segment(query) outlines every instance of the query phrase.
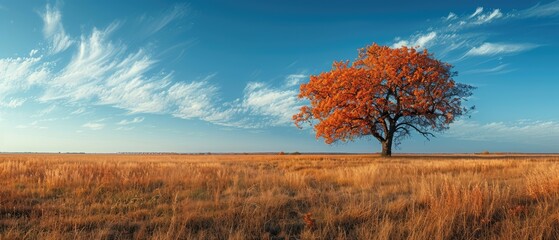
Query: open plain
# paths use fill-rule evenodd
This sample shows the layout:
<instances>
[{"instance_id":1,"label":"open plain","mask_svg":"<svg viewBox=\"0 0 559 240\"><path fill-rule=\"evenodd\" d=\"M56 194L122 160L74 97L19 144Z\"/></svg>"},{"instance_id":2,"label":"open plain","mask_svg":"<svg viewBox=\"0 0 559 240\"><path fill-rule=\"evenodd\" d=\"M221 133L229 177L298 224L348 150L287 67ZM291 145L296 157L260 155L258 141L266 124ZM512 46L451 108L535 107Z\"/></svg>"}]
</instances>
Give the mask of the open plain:
<instances>
[{"instance_id":1,"label":"open plain","mask_svg":"<svg viewBox=\"0 0 559 240\"><path fill-rule=\"evenodd\" d=\"M401 155L386 159L369 155L135 155L6 154L0 156L0 239L559 239L559 155Z\"/></svg>"}]
</instances>

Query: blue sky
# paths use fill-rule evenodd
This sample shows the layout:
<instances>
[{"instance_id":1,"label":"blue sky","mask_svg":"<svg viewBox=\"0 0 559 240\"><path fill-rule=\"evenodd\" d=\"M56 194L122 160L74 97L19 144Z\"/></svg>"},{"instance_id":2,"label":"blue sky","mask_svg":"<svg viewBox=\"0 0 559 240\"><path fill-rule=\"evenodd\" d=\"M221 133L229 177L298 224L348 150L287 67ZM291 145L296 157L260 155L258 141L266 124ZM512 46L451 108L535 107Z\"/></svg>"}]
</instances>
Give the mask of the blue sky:
<instances>
[{"instance_id":1,"label":"blue sky","mask_svg":"<svg viewBox=\"0 0 559 240\"><path fill-rule=\"evenodd\" d=\"M454 65L459 74L455 79L478 87L469 103L476 106L476 111L468 118L462 118L451 125L450 129L430 141L414 136L404 142L396 152L477 152L482 151L527 152L559 152L559 81L557 71L559 59L559 1L399 1L269 1L14 1L0 1L0 151L94 152L148 151L197 152L251 152L270 151L333 152L377 152L381 148L376 141L365 139L350 143L329 145L315 139L311 129L296 129L290 118L304 102L296 98L299 83L308 81L309 76L330 70L333 60L355 60L358 48L374 43L396 47L406 45L429 49L436 57Z\"/></svg>"}]
</instances>

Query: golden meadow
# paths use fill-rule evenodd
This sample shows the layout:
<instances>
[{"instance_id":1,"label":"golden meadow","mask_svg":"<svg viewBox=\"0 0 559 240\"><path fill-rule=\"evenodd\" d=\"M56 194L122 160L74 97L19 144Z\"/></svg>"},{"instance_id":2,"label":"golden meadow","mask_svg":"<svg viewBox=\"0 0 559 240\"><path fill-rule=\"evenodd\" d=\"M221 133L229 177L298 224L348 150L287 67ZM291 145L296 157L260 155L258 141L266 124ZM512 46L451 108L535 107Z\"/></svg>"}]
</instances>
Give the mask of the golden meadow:
<instances>
[{"instance_id":1,"label":"golden meadow","mask_svg":"<svg viewBox=\"0 0 559 240\"><path fill-rule=\"evenodd\" d=\"M106 155L17 154L13 155L0 155L0 239L559 239L559 156L503 155L418 155L396 156L386 160L369 155Z\"/></svg>"}]
</instances>

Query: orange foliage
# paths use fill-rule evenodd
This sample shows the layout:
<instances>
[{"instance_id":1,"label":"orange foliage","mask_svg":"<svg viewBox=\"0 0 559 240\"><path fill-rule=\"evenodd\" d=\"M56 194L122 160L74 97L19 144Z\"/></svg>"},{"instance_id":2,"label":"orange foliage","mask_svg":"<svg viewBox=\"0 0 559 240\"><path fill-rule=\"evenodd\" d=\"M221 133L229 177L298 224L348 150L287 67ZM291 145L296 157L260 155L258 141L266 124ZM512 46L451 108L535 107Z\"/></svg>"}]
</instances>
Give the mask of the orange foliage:
<instances>
[{"instance_id":1,"label":"orange foliage","mask_svg":"<svg viewBox=\"0 0 559 240\"><path fill-rule=\"evenodd\" d=\"M310 105L301 107L300 112L292 117L298 127L304 122L319 121L314 126L317 138L323 137L328 144L339 140L344 141L371 135L383 144L383 155L390 155L393 139L398 143L404 136L409 136L412 130L421 134L425 137L433 136L432 131L444 130L457 117L466 113L468 109L462 108L462 102L472 94L473 87L455 82L453 78L457 73L452 71L452 66L434 58L427 50L419 51L413 48L404 47L395 49L375 44L359 50L358 58L351 66L349 62L334 62L332 70L310 77L310 83L301 84L299 98L310 99Z\"/></svg>"}]
</instances>

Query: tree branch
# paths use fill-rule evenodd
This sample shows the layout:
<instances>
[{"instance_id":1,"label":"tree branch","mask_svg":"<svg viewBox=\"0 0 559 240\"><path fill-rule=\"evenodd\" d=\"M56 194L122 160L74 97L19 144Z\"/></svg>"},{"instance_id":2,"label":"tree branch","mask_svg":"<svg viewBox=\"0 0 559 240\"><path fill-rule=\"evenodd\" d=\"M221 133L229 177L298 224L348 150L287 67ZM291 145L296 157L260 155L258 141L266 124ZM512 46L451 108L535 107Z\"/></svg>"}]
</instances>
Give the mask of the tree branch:
<instances>
[{"instance_id":1,"label":"tree branch","mask_svg":"<svg viewBox=\"0 0 559 240\"><path fill-rule=\"evenodd\" d=\"M436 136L432 133L425 131L423 131L418 128L412 124L408 123L399 123L396 128L396 130L401 129L403 129L402 125L403 126L407 126L412 128L419 133L428 140L430 140L429 136L430 137L434 137Z\"/></svg>"}]
</instances>

